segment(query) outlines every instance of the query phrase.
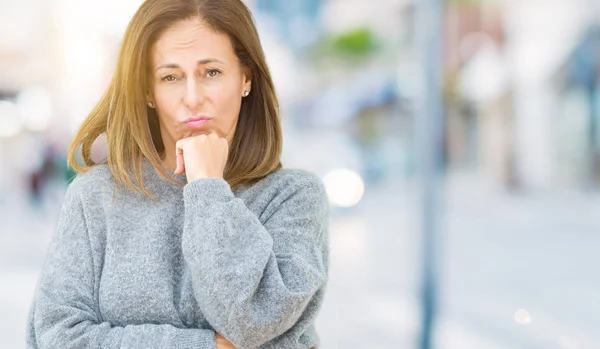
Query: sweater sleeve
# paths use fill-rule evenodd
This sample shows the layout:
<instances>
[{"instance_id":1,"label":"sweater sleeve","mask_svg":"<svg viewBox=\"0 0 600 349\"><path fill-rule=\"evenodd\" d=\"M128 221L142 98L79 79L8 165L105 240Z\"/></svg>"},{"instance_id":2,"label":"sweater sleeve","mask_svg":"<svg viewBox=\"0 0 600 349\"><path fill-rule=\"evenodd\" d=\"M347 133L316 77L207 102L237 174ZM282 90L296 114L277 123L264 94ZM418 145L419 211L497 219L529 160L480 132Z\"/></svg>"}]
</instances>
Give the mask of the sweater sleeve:
<instances>
[{"instance_id":1,"label":"sweater sleeve","mask_svg":"<svg viewBox=\"0 0 600 349\"><path fill-rule=\"evenodd\" d=\"M323 186L318 177L310 175L294 178L278 190L261 217L265 220L264 226L254 212L249 210L241 199L235 197L226 181L214 178L201 179L187 184L184 190L185 220L182 243L184 256L190 268L198 303L206 318L215 330L241 349L255 348L283 334L294 326L315 294L326 282L327 266L323 256L327 242L326 234L327 228L328 204Z\"/></svg>"},{"instance_id":2,"label":"sweater sleeve","mask_svg":"<svg viewBox=\"0 0 600 349\"><path fill-rule=\"evenodd\" d=\"M57 227L52 239L30 311L27 328L27 348L181 348L214 349L216 346L214 330L177 328L171 325L161 324L145 324L116 327L107 322L103 322L99 315L94 281L95 277L90 244L80 194L80 186L77 180L68 188L59 216Z\"/></svg>"}]
</instances>

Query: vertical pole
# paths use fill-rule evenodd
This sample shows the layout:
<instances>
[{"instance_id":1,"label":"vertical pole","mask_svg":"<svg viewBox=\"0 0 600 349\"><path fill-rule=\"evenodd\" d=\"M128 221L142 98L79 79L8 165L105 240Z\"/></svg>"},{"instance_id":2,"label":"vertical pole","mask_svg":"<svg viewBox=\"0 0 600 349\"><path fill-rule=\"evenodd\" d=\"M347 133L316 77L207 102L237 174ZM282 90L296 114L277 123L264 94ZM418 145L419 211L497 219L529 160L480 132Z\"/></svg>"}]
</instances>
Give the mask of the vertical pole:
<instances>
[{"instance_id":1,"label":"vertical pole","mask_svg":"<svg viewBox=\"0 0 600 349\"><path fill-rule=\"evenodd\" d=\"M443 31L443 0L417 0L416 15L416 40L417 58L421 73L419 76L422 89L418 100L415 126L418 173L418 202L419 206L418 221L420 232L422 266L421 283L421 332L419 336L419 349L432 349L434 336L434 330L437 307L438 263L440 240L439 222L440 214L439 186L442 161L443 133L443 119L442 112L443 102L442 89L443 41L442 37Z\"/></svg>"}]
</instances>

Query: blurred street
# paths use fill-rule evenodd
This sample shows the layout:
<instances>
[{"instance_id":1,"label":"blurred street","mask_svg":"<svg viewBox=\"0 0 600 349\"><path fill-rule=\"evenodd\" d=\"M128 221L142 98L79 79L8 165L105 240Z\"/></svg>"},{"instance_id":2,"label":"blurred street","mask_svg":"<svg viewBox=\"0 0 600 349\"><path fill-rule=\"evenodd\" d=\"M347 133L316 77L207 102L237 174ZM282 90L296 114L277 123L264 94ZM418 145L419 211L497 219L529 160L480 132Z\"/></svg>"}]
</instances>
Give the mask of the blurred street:
<instances>
[{"instance_id":1,"label":"blurred street","mask_svg":"<svg viewBox=\"0 0 600 349\"><path fill-rule=\"evenodd\" d=\"M437 340L439 348L579 349L600 347L600 297L596 291L600 282L595 269L600 262L596 247L600 245L599 229L600 194L567 192L510 195L501 193L472 175L453 174L446 185L447 202L443 233L441 302L442 308ZM395 181L368 188L362 203L348 210L333 209L330 229L331 257L330 281L326 301L318 322L324 349L349 348L389 349L413 347L419 316L416 279L418 281L417 242L413 227L412 187L409 182ZM57 206L53 200L43 215L31 210L16 191L0 204L0 218L3 223L0 238L0 334L3 348L23 348L26 314L48 242L54 226Z\"/></svg>"},{"instance_id":2,"label":"blurred street","mask_svg":"<svg viewBox=\"0 0 600 349\"><path fill-rule=\"evenodd\" d=\"M325 302L316 322L325 349L600 349L600 252L600 45L600 0L419 1L415 0L370 0L243 0L252 11L279 101L282 122L284 167L307 169L322 178L331 205L330 238L330 278ZM23 348L27 314L67 184L75 172L67 163L67 145L111 82L125 30L143 0L23 0L18 2L0 1L0 33L0 56L0 349ZM427 260L433 260L431 303L438 307L434 330L435 348L419 344L419 336L428 328L422 300L422 278ZM436 175L443 176L440 211L417 190L418 180L435 181ZM107 155L103 134L92 144L92 157L101 162ZM420 221L432 223L431 228L417 226ZM437 10L426 5L444 5Z\"/></svg>"}]
</instances>

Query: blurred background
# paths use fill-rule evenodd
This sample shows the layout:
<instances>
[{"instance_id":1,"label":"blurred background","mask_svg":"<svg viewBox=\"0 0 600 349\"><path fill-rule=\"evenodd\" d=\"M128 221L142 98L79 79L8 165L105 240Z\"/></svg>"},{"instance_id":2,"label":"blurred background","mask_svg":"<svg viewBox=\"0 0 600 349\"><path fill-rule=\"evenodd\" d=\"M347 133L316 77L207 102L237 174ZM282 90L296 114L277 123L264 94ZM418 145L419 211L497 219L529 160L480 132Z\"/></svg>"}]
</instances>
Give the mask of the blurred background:
<instances>
[{"instance_id":1,"label":"blurred background","mask_svg":"<svg viewBox=\"0 0 600 349\"><path fill-rule=\"evenodd\" d=\"M323 177L331 202L330 248L331 260L329 290L317 324L324 349L346 348L369 349L418 348L422 331L423 244L435 245L431 272L437 305L432 329L433 347L443 349L483 348L600 349L600 191L600 0L446 0L437 15L418 17L420 0L246 0L254 14L281 101L284 130L284 166L305 168ZM23 348L27 313L67 184L74 174L65 164L65 147L110 80L122 34L142 0L22 0L18 2L0 0L0 348ZM442 73L442 99L438 138L432 130L429 140L438 146L436 201L425 207L418 202L424 189L418 166L422 154L418 148L419 101L425 92L423 72L433 68ZM442 48L438 57L424 57L421 30L439 20ZM436 220L435 234L424 235L419 216Z\"/></svg>"}]
</instances>

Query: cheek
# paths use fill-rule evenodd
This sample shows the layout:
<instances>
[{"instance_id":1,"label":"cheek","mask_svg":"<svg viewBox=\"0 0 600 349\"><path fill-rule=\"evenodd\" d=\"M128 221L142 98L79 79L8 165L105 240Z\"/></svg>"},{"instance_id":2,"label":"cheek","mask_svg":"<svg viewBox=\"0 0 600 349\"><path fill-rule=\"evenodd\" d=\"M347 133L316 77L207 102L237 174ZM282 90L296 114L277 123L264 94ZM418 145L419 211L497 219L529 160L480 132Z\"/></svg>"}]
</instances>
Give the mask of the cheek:
<instances>
[{"instance_id":1,"label":"cheek","mask_svg":"<svg viewBox=\"0 0 600 349\"><path fill-rule=\"evenodd\" d=\"M212 100L216 110L217 114L216 116L221 118L228 123L233 123L237 119L239 112L241 104L241 96L238 90L239 90L237 86L229 86L228 88L216 89L212 95Z\"/></svg>"},{"instance_id":2,"label":"cheek","mask_svg":"<svg viewBox=\"0 0 600 349\"><path fill-rule=\"evenodd\" d=\"M154 96L157 109L159 113L160 118L164 121L168 119L174 119L176 115L177 109L177 104L179 99L177 97L177 91L173 88L169 88L159 87L154 89Z\"/></svg>"}]
</instances>

